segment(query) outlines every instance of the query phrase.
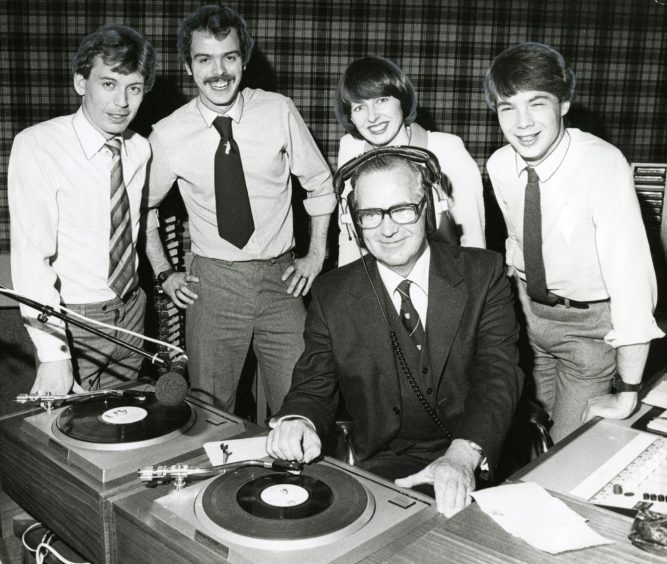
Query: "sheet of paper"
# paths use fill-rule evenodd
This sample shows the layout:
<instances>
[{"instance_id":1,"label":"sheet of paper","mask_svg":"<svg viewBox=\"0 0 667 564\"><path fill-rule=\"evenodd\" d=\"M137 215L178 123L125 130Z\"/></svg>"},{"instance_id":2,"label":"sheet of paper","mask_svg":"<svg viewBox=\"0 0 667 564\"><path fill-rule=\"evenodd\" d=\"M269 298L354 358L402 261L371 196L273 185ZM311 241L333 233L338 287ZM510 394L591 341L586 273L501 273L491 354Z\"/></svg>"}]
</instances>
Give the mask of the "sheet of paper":
<instances>
[{"instance_id":1,"label":"sheet of paper","mask_svg":"<svg viewBox=\"0 0 667 564\"><path fill-rule=\"evenodd\" d=\"M536 548L554 554L594 546L613 543L588 527L585 519L573 511L562 501L552 496L542 487L534 483L517 483L481 490L472 494L482 510L510 534L521 538Z\"/></svg>"},{"instance_id":2,"label":"sheet of paper","mask_svg":"<svg viewBox=\"0 0 667 564\"><path fill-rule=\"evenodd\" d=\"M209 442L204 444L204 448L212 465L219 465L224 464L223 454L221 448L222 443L227 444L230 455L226 463L265 458L268 454L265 448L266 440L265 436L242 439L235 439L223 441Z\"/></svg>"},{"instance_id":3,"label":"sheet of paper","mask_svg":"<svg viewBox=\"0 0 667 564\"><path fill-rule=\"evenodd\" d=\"M651 389L647 395L643 398L642 402L650 405L660 407L667 410L667 377L660 382L660 384Z\"/></svg>"}]
</instances>

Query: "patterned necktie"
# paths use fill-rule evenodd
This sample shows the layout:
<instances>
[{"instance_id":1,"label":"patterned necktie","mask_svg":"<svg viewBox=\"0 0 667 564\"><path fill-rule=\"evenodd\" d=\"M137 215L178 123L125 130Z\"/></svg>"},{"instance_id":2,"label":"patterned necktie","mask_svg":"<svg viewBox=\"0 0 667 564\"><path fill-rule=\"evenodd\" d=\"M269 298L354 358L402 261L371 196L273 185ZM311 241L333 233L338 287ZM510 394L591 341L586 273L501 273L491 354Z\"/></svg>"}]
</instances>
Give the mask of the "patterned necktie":
<instances>
[{"instance_id":1,"label":"patterned necktie","mask_svg":"<svg viewBox=\"0 0 667 564\"><path fill-rule=\"evenodd\" d=\"M539 182L539 178L533 167L527 167L528 178L525 191L524 212L523 246L524 262L527 288L527 292L533 301L545 304L552 305L557 298L549 294L547 289L545 268L542 250L542 225Z\"/></svg>"},{"instance_id":2,"label":"patterned necktie","mask_svg":"<svg viewBox=\"0 0 667 564\"><path fill-rule=\"evenodd\" d=\"M121 298L125 296L129 290L135 286L138 280L138 275L135 267L136 259L136 252L132 237L132 230L129 199L123 178L121 158L121 140L118 136L106 141L105 145L112 153L112 161L110 177L110 248L108 279L109 287Z\"/></svg>"},{"instance_id":3,"label":"patterned necktie","mask_svg":"<svg viewBox=\"0 0 667 564\"><path fill-rule=\"evenodd\" d=\"M244 248L254 231L254 224L239 149L232 135L231 117L219 116L212 122L221 137L215 156L215 190L216 210L219 235L240 249Z\"/></svg>"},{"instance_id":4,"label":"patterned necktie","mask_svg":"<svg viewBox=\"0 0 667 564\"><path fill-rule=\"evenodd\" d=\"M401 300L400 316L403 324L417 348L421 351L424 343L425 335L424 327L418 313L415 308L410 297L409 288L412 281L405 279L397 286L397 290L400 294Z\"/></svg>"}]
</instances>

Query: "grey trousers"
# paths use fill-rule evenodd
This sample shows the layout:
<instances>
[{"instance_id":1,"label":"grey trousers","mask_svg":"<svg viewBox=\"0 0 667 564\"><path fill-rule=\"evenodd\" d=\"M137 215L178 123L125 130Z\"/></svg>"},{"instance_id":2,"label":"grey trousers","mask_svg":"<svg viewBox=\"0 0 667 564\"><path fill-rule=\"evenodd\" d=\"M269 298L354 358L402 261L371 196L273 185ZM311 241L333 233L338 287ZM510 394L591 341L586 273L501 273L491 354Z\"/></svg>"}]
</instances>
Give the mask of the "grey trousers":
<instances>
[{"instance_id":1,"label":"grey trousers","mask_svg":"<svg viewBox=\"0 0 667 564\"><path fill-rule=\"evenodd\" d=\"M186 347L188 352L191 389L193 395L228 412L234 412L237 387L248 351L251 344L257 358L259 370L269 406L273 414L278 411L290 387L293 368L304 348L303 334L305 321L305 308L301 297L296 298L287 293L287 283L281 280L283 273L294 262L291 252L274 259L262 261L232 262L195 256L190 271L199 278L199 282L190 285L199 297L186 311Z\"/></svg>"}]
</instances>

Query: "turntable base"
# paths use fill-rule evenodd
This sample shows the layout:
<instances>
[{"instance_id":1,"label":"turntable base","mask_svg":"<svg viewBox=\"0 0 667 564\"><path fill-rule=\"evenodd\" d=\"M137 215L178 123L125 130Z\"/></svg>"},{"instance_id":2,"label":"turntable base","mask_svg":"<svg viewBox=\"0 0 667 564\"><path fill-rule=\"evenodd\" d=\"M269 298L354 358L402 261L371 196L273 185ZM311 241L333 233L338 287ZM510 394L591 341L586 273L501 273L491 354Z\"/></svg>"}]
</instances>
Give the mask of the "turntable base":
<instances>
[{"instance_id":1,"label":"turntable base","mask_svg":"<svg viewBox=\"0 0 667 564\"><path fill-rule=\"evenodd\" d=\"M254 468L243 468L173 492L164 487L124 496L113 503L118 562L175 563L195 562L216 563L224 559L233 563L355 562L361 560L410 530L435 516L436 510L432 499L415 492L406 491L376 476L334 460L328 460L309 466L297 477ZM333 493L329 498L327 487Z\"/></svg>"},{"instance_id":2,"label":"turntable base","mask_svg":"<svg viewBox=\"0 0 667 564\"><path fill-rule=\"evenodd\" d=\"M202 445L208 441L236 437L246 432L245 423L200 402L188 400L187 416L184 423L180 416L173 432L147 438L143 435L130 434L130 442L88 442L69 435L55 424L67 408L56 409L49 413L33 410L0 419L0 474L4 491L25 510L54 532L76 551L92 561L109 563L115 561L113 554L110 498L125 492L141 490L145 488L135 472L141 466L178 461L203 455ZM67 429L72 420L65 417L63 428ZM122 434L130 428L123 427Z\"/></svg>"}]
</instances>

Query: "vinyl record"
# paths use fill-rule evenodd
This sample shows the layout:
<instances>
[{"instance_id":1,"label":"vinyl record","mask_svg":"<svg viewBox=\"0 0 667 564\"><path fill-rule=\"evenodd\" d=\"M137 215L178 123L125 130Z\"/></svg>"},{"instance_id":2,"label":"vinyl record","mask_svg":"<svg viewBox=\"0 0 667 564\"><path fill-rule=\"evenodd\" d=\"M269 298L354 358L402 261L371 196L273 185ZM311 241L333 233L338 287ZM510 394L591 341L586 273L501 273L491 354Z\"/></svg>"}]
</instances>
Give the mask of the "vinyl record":
<instances>
[{"instance_id":1,"label":"vinyl record","mask_svg":"<svg viewBox=\"0 0 667 564\"><path fill-rule=\"evenodd\" d=\"M296 519L315 516L331 506L333 499L333 493L330 487L323 482L308 476L287 474L280 473L259 477L243 485L238 491L237 498L240 507L252 515L275 519Z\"/></svg>"},{"instance_id":2,"label":"vinyl record","mask_svg":"<svg viewBox=\"0 0 667 564\"><path fill-rule=\"evenodd\" d=\"M366 510L369 500L366 490L355 478L331 466L316 464L306 466L301 475L279 473L257 467L242 467L216 478L206 489L202 497L202 506L204 513L212 522L226 530L241 535L262 539L287 540L311 538L333 533L352 524L359 519Z\"/></svg>"},{"instance_id":3,"label":"vinyl record","mask_svg":"<svg viewBox=\"0 0 667 564\"><path fill-rule=\"evenodd\" d=\"M163 436L184 426L191 420L191 406L185 402L175 406L165 406L158 403L153 392L146 392L141 394L145 398L142 402L140 397L124 397L105 396L88 398L67 407L57 418L56 426L66 436L83 442L107 444L116 443L129 443L148 440Z\"/></svg>"}]
</instances>

